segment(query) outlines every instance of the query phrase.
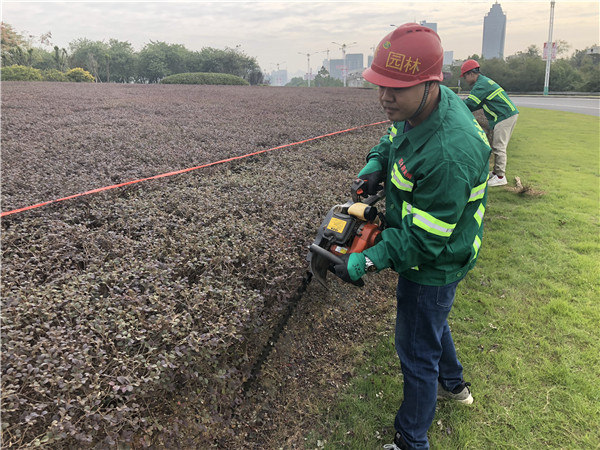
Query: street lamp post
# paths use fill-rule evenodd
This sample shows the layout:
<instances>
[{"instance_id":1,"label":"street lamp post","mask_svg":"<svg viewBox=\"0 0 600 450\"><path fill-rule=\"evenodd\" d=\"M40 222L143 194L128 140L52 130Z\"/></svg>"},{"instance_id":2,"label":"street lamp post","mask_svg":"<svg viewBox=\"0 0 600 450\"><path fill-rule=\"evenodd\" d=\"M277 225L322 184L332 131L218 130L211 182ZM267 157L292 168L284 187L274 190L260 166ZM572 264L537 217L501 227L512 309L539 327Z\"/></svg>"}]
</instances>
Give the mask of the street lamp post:
<instances>
[{"instance_id":1,"label":"street lamp post","mask_svg":"<svg viewBox=\"0 0 600 450\"><path fill-rule=\"evenodd\" d=\"M306 53L297 52L300 54L307 56L307 75L308 87L310 87L310 58L311 54L309 53L304 54ZM315 54L322 53L325 51L321 51L319 52L312 53Z\"/></svg>"},{"instance_id":2,"label":"street lamp post","mask_svg":"<svg viewBox=\"0 0 600 450\"><path fill-rule=\"evenodd\" d=\"M552 57L552 35L553 31L554 11L555 1L553 0L551 2L551 8L549 29L549 33L548 40L546 46L546 57L547 55L545 74L544 88L543 95L548 95L550 69Z\"/></svg>"}]
</instances>

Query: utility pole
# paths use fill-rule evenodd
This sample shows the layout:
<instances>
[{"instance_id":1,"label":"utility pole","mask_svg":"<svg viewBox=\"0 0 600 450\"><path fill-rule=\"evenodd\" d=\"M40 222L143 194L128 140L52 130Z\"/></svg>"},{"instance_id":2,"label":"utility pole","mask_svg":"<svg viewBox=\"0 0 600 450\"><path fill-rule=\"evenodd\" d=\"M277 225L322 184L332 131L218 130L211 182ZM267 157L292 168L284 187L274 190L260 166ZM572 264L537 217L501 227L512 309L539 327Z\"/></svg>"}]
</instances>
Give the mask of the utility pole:
<instances>
[{"instance_id":1,"label":"utility pole","mask_svg":"<svg viewBox=\"0 0 600 450\"><path fill-rule=\"evenodd\" d=\"M550 69L552 58L552 40L553 28L554 14L555 0L551 0L551 8L549 29L549 33L548 40L546 46L546 57L547 55L545 74L544 88L543 95L548 95Z\"/></svg>"},{"instance_id":2,"label":"utility pole","mask_svg":"<svg viewBox=\"0 0 600 450\"><path fill-rule=\"evenodd\" d=\"M340 44L335 42L331 42L341 47L342 52L343 56L343 70L342 68L343 74L343 86L346 87L347 85L347 75L346 54L346 48L358 43L354 42L348 45L344 44Z\"/></svg>"},{"instance_id":3,"label":"utility pole","mask_svg":"<svg viewBox=\"0 0 600 450\"><path fill-rule=\"evenodd\" d=\"M304 54L306 53L297 52L300 54L307 56L307 75L308 87L310 87L310 58L311 54L309 53ZM321 51L319 52L315 52L314 54L322 53L325 51Z\"/></svg>"}]
</instances>

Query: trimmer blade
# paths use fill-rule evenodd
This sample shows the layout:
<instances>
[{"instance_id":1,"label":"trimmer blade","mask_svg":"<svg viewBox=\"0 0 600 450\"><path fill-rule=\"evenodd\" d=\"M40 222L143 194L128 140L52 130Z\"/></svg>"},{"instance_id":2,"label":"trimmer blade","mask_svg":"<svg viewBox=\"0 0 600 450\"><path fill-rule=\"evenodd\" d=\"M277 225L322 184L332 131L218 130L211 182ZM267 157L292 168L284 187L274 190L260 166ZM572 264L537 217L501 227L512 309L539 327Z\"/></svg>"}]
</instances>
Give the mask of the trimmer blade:
<instances>
[{"instance_id":1,"label":"trimmer blade","mask_svg":"<svg viewBox=\"0 0 600 450\"><path fill-rule=\"evenodd\" d=\"M326 276L330 265L330 261L322 256L313 252L311 256L310 266L310 270L313 276L324 288L328 290L328 287L326 283Z\"/></svg>"}]
</instances>

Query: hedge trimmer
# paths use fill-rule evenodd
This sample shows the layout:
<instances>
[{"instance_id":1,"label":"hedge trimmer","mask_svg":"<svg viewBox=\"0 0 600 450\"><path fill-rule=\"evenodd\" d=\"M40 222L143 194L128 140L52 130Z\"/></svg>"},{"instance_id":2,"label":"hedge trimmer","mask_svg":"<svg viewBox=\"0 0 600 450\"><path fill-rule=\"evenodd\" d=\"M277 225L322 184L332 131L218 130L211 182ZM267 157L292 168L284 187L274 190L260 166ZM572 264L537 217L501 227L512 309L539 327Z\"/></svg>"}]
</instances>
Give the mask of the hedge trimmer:
<instances>
[{"instance_id":1,"label":"hedge trimmer","mask_svg":"<svg viewBox=\"0 0 600 450\"><path fill-rule=\"evenodd\" d=\"M310 271L316 280L327 289L326 278L327 272L333 264L341 263L340 256L345 254L361 252L374 245L385 224L384 214L378 212L374 205L385 197L385 191L381 190L376 194L363 199L366 181L358 179L351 186L351 200L342 205L336 205L329 211L319 229L316 238L309 248L307 259L310 263ZM363 286L364 282L360 279L355 283L359 286Z\"/></svg>"}]
</instances>

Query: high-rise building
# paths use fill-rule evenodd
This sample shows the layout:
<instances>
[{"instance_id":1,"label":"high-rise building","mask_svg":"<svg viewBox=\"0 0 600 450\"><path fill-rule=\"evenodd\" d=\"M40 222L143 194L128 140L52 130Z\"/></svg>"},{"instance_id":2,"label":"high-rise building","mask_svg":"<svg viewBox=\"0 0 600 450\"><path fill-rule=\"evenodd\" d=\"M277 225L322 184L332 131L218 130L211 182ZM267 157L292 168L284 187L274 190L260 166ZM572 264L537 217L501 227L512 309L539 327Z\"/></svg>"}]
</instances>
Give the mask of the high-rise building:
<instances>
[{"instance_id":1,"label":"high-rise building","mask_svg":"<svg viewBox=\"0 0 600 450\"><path fill-rule=\"evenodd\" d=\"M343 74L344 60L342 59L331 59L329 63L330 67L329 72L331 77L334 78L339 79L343 79Z\"/></svg>"},{"instance_id":2,"label":"high-rise building","mask_svg":"<svg viewBox=\"0 0 600 450\"><path fill-rule=\"evenodd\" d=\"M420 25L431 29L437 33L437 23L431 23L424 20L420 22Z\"/></svg>"},{"instance_id":3,"label":"high-rise building","mask_svg":"<svg viewBox=\"0 0 600 450\"><path fill-rule=\"evenodd\" d=\"M272 86L283 86L288 83L288 73L286 69L280 69L282 70L272 71L270 77Z\"/></svg>"},{"instance_id":4,"label":"high-rise building","mask_svg":"<svg viewBox=\"0 0 600 450\"><path fill-rule=\"evenodd\" d=\"M329 73L331 77L342 80L344 77L344 73L345 71L347 77L350 72L361 72L364 68L364 54L360 53L356 54L352 54L348 53L350 54L346 54L345 69L344 71L344 60L342 59L331 59L329 62Z\"/></svg>"},{"instance_id":5,"label":"high-rise building","mask_svg":"<svg viewBox=\"0 0 600 450\"><path fill-rule=\"evenodd\" d=\"M482 49L482 57L487 59L498 58L504 59L504 52L506 28L506 16L503 12L500 4L496 2L491 8L489 12L484 18Z\"/></svg>"},{"instance_id":6,"label":"high-rise building","mask_svg":"<svg viewBox=\"0 0 600 450\"><path fill-rule=\"evenodd\" d=\"M364 69L364 56L362 53L352 54L348 53L350 54L346 54L346 65L349 73L350 72Z\"/></svg>"},{"instance_id":7,"label":"high-rise building","mask_svg":"<svg viewBox=\"0 0 600 450\"><path fill-rule=\"evenodd\" d=\"M454 51L444 51L443 56L443 65L446 66L452 65L454 58Z\"/></svg>"}]
</instances>

